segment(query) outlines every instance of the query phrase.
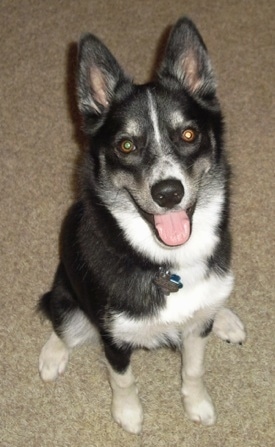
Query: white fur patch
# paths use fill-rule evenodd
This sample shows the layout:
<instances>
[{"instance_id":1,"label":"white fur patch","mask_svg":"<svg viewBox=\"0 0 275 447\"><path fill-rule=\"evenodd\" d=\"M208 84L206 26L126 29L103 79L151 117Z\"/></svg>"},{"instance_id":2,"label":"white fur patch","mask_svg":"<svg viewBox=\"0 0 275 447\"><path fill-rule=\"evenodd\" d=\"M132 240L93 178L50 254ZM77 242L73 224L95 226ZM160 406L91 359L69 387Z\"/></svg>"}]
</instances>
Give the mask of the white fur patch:
<instances>
[{"instance_id":1,"label":"white fur patch","mask_svg":"<svg viewBox=\"0 0 275 447\"><path fill-rule=\"evenodd\" d=\"M230 273L225 277L221 278L213 273L208 279L202 279L197 283L189 284L185 284L183 288L176 293L167 297L165 308L159 311L158 316L143 318L130 318L122 313L114 316L112 327L111 326L112 335L118 345L126 342L135 347L140 347L155 348L170 341L179 345L181 342L181 332L187 332L193 330L195 325L200 323L200 319L192 321L192 318L196 312L203 311L204 319L211 318L222 305L229 295L233 286L233 278ZM184 284L184 276L182 275L182 280ZM179 274L183 273L180 270Z\"/></svg>"},{"instance_id":2,"label":"white fur patch","mask_svg":"<svg viewBox=\"0 0 275 447\"><path fill-rule=\"evenodd\" d=\"M63 325L62 330L63 330L62 335L63 338L69 348L73 348L77 346L81 345L87 342L99 342L99 335L97 329L91 323L81 310L76 310L71 314L69 314Z\"/></svg>"},{"instance_id":3,"label":"white fur patch","mask_svg":"<svg viewBox=\"0 0 275 447\"><path fill-rule=\"evenodd\" d=\"M114 420L125 429L128 433L138 434L142 431L143 411L138 395L138 391L132 371L130 366L123 374L115 372L107 361L107 365L109 372L110 382L113 393L112 398L112 405L111 409Z\"/></svg>"},{"instance_id":4,"label":"white fur patch","mask_svg":"<svg viewBox=\"0 0 275 447\"><path fill-rule=\"evenodd\" d=\"M123 345L123 341L130 344L134 347L144 347L150 349L158 348L158 347L172 342L176 345L180 345L181 339L181 335L176 325L169 325L154 318L148 319L150 318L139 319L129 318L122 313L114 318L115 319L111 329L112 335L118 345Z\"/></svg>"},{"instance_id":5,"label":"white fur patch","mask_svg":"<svg viewBox=\"0 0 275 447\"><path fill-rule=\"evenodd\" d=\"M245 329L243 324L237 315L229 309L223 308L216 315L213 327L213 332L219 337L223 340L233 343L242 343L245 341L246 337Z\"/></svg>"},{"instance_id":6,"label":"white fur patch","mask_svg":"<svg viewBox=\"0 0 275 447\"><path fill-rule=\"evenodd\" d=\"M58 378L58 376L64 374L69 358L70 351L60 338L53 332L49 339L43 347L40 354L39 361L39 370L42 380L47 381L52 381Z\"/></svg>"},{"instance_id":7,"label":"white fur patch","mask_svg":"<svg viewBox=\"0 0 275 447\"><path fill-rule=\"evenodd\" d=\"M173 127L176 128L183 125L185 121L185 119L181 111L177 110L178 111L174 111L169 114L168 118L170 121Z\"/></svg>"},{"instance_id":8,"label":"white fur patch","mask_svg":"<svg viewBox=\"0 0 275 447\"><path fill-rule=\"evenodd\" d=\"M189 419L197 423L201 423L203 425L210 426L214 424L216 420L216 415L214 407L211 399L207 391L201 378L196 379L190 378L192 379L185 379L183 383L182 390L184 406L187 416L188 414Z\"/></svg>"},{"instance_id":9,"label":"white fur patch","mask_svg":"<svg viewBox=\"0 0 275 447\"><path fill-rule=\"evenodd\" d=\"M185 410L189 418L195 422L201 423L204 425L213 425L216 419L215 411L210 397L205 387L203 380L204 369L203 365L204 361L205 348L207 343L207 338L203 338L197 335L191 334L184 339L183 358L182 381L183 379L182 388L183 399Z\"/></svg>"},{"instance_id":10,"label":"white fur patch","mask_svg":"<svg viewBox=\"0 0 275 447\"><path fill-rule=\"evenodd\" d=\"M213 197L211 202L204 206L197 206L192 220L192 231L190 239L182 246L174 247L167 247L158 240L152 229L149 225L139 214L132 203L129 201L127 209L122 210L113 209L112 211L129 242L134 247L137 252L141 253L153 261L161 265L166 262L176 266L174 268L185 268L201 262L213 253L215 247L218 241L216 233L216 228L220 219L221 206L223 202L224 196L223 191L218 191Z\"/></svg>"},{"instance_id":11,"label":"white fur patch","mask_svg":"<svg viewBox=\"0 0 275 447\"><path fill-rule=\"evenodd\" d=\"M150 92L148 90L148 104L149 112L153 127L154 131L155 138L157 143L160 144L161 142L161 135L159 127L159 122L156 108L154 103L153 98Z\"/></svg>"},{"instance_id":12,"label":"white fur patch","mask_svg":"<svg viewBox=\"0 0 275 447\"><path fill-rule=\"evenodd\" d=\"M130 135L133 136L137 137L137 136L141 135L142 131L138 122L139 121L133 120L135 119L130 119L127 123L125 128L125 132Z\"/></svg>"}]
</instances>

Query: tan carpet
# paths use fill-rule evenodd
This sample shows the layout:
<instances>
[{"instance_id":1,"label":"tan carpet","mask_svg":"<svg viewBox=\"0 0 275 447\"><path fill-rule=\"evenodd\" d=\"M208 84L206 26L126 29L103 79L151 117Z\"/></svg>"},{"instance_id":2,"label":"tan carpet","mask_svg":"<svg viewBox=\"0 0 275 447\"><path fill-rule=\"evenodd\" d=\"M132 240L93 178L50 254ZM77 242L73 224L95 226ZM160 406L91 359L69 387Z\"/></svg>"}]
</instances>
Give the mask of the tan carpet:
<instances>
[{"instance_id":1,"label":"tan carpet","mask_svg":"<svg viewBox=\"0 0 275 447\"><path fill-rule=\"evenodd\" d=\"M106 447L121 446L164 447L269 447L274 446L274 328L274 220L274 154L275 4L274 0L162 0L156 1L96 0L1 0L0 5L1 173L1 266L0 270L1 298L1 390L0 447ZM92 31L105 40L129 73L134 74L137 81L145 81L150 72L161 37L167 27L183 14L189 15L196 22L208 45L219 79L219 91L227 121L227 144L234 170L232 226L234 241L233 263L236 276L236 287L230 302L246 324L249 339L243 347L232 347L213 337L208 349L206 381L217 407L218 421L213 428L203 428L188 421L183 412L180 396L180 358L178 354L165 350L135 353L133 363L145 412L144 430L141 436L133 436L124 432L112 421L110 413L110 392L99 349L85 347L74 353L65 376L53 385L43 385L37 373L38 352L49 334L49 323L42 324L33 310L38 296L49 288L58 258L58 231L64 212L73 199L73 171L79 151L79 135L73 122L75 118L72 85L75 50L73 44L83 31Z\"/></svg>"}]
</instances>

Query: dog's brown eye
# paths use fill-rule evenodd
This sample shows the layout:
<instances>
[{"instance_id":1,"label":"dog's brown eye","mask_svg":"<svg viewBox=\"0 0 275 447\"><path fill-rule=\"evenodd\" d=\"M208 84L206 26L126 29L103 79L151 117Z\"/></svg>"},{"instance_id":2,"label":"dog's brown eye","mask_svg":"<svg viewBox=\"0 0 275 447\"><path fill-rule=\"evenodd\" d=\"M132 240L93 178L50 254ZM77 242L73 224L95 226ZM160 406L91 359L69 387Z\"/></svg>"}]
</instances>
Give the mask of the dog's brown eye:
<instances>
[{"instance_id":1,"label":"dog's brown eye","mask_svg":"<svg viewBox=\"0 0 275 447\"><path fill-rule=\"evenodd\" d=\"M119 147L120 151L126 154L127 154L135 150L135 146L133 142L130 140L124 140L120 143Z\"/></svg>"},{"instance_id":2,"label":"dog's brown eye","mask_svg":"<svg viewBox=\"0 0 275 447\"><path fill-rule=\"evenodd\" d=\"M182 139L186 142L193 142L196 138L196 132L192 129L187 129L182 132Z\"/></svg>"}]
</instances>

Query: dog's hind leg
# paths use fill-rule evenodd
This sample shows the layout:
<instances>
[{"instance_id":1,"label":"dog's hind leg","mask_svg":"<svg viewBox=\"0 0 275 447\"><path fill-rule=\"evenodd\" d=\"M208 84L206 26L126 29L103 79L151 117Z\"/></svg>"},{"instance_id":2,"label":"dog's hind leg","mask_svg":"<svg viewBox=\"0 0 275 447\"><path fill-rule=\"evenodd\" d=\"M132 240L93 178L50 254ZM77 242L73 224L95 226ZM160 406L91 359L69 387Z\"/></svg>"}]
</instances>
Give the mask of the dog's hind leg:
<instances>
[{"instance_id":1,"label":"dog's hind leg","mask_svg":"<svg viewBox=\"0 0 275 447\"><path fill-rule=\"evenodd\" d=\"M213 327L213 331L217 336L223 340L227 341L229 343L236 343L241 344L246 340L246 335L243 323L240 319L234 312L227 308L221 308L216 315L214 320Z\"/></svg>"},{"instance_id":2,"label":"dog's hind leg","mask_svg":"<svg viewBox=\"0 0 275 447\"><path fill-rule=\"evenodd\" d=\"M81 310L77 310L72 314L67 316L67 320L62 329L62 331L58 336L54 330L41 351L39 359L39 370L42 380L47 381L51 381L55 380L64 373L69 359L70 354L73 348L82 344L88 341L98 341L99 337L97 332L82 312Z\"/></svg>"},{"instance_id":3,"label":"dog's hind leg","mask_svg":"<svg viewBox=\"0 0 275 447\"><path fill-rule=\"evenodd\" d=\"M109 373L109 378L112 391L112 405L111 409L114 420L128 432L134 434L138 434L142 431L143 412L139 397L135 379L130 364L131 349L120 349L108 343L104 342L105 348L105 353L107 360L107 366Z\"/></svg>"},{"instance_id":4,"label":"dog's hind leg","mask_svg":"<svg viewBox=\"0 0 275 447\"><path fill-rule=\"evenodd\" d=\"M57 271L52 291L44 295L39 301L38 309L44 313L52 323L54 330L46 343L42 348L39 359L39 370L41 377L44 381L52 381L58 378L59 375L63 374L66 368L71 350L75 347L98 337L97 331L84 314L78 307L73 299L72 292L61 264Z\"/></svg>"},{"instance_id":5,"label":"dog's hind leg","mask_svg":"<svg viewBox=\"0 0 275 447\"><path fill-rule=\"evenodd\" d=\"M39 358L39 370L42 380L46 382L56 380L58 376L63 374L66 368L69 358L70 350L58 335L53 331L50 337L42 349Z\"/></svg>"},{"instance_id":6,"label":"dog's hind leg","mask_svg":"<svg viewBox=\"0 0 275 447\"><path fill-rule=\"evenodd\" d=\"M214 425L216 418L215 410L211 399L207 391L203 381L204 369L203 365L205 348L207 343L207 337L195 334L190 334L185 337L183 342L184 344L182 358L183 363L182 368L182 387L183 401L186 413L192 421L206 425Z\"/></svg>"}]
</instances>

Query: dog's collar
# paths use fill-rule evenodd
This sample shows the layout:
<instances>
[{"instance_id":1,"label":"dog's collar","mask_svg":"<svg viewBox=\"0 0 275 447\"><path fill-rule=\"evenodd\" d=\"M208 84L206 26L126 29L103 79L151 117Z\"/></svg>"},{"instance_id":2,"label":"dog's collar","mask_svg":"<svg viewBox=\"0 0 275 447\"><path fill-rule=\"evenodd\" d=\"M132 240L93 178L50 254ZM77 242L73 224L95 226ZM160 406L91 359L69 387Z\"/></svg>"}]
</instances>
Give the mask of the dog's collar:
<instances>
[{"instance_id":1,"label":"dog's collar","mask_svg":"<svg viewBox=\"0 0 275 447\"><path fill-rule=\"evenodd\" d=\"M159 287L161 288L165 295L169 295L170 293L174 293L176 292L183 287L183 283L181 282L181 278L179 275L175 274L171 274L171 272L166 268L162 266L160 266L158 272L154 279L154 283Z\"/></svg>"}]
</instances>

